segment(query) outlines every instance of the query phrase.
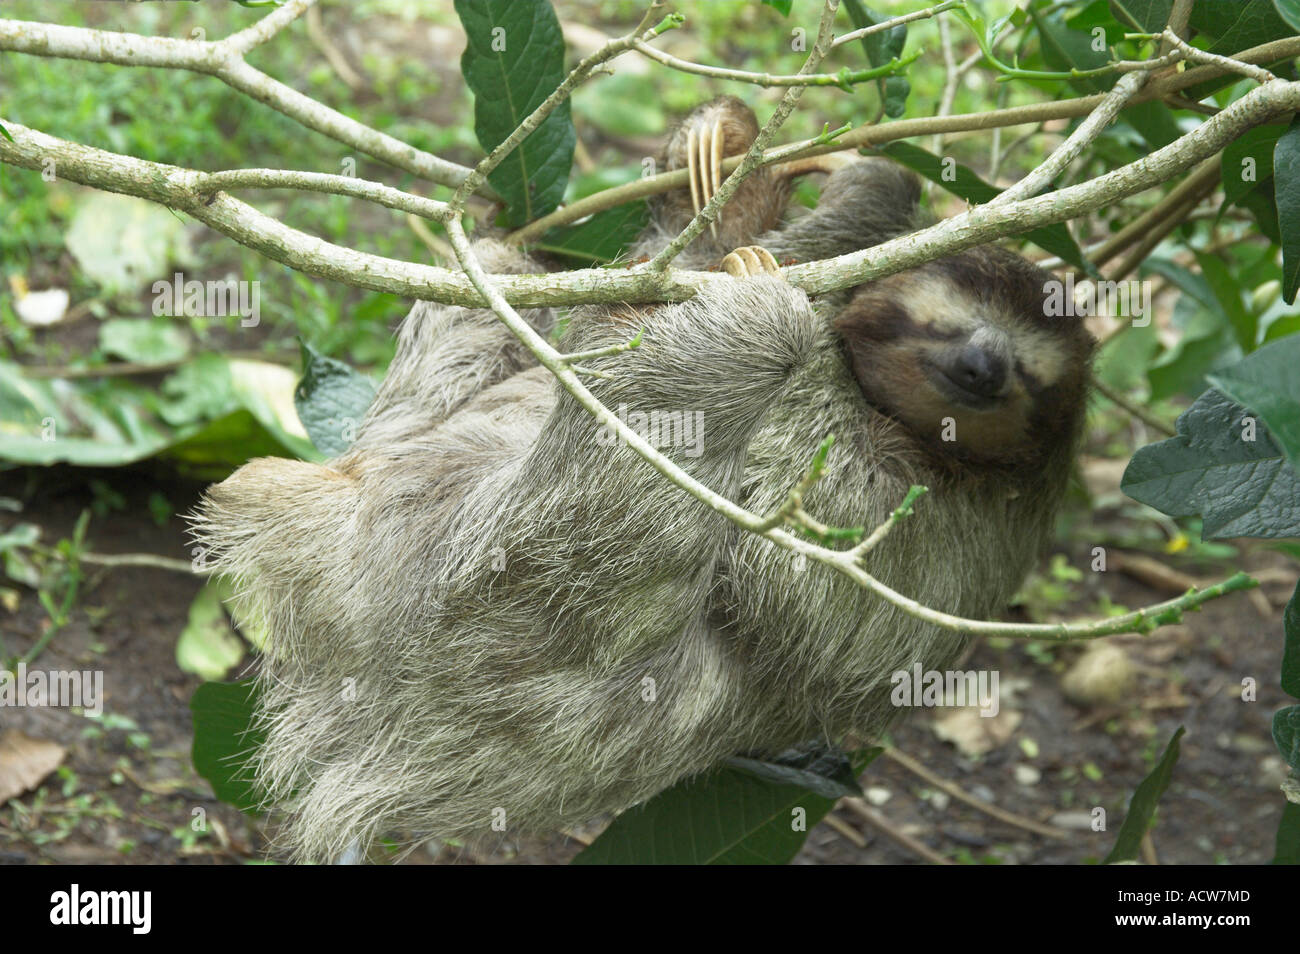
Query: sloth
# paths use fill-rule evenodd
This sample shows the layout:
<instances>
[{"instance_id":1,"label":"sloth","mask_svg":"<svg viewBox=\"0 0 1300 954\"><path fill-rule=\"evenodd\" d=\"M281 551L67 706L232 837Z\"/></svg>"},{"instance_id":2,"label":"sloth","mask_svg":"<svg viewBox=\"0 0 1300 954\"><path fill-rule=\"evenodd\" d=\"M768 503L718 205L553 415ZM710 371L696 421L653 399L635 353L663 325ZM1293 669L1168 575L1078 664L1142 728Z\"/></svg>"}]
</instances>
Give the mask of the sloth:
<instances>
[{"instance_id":1,"label":"sloth","mask_svg":"<svg viewBox=\"0 0 1300 954\"><path fill-rule=\"evenodd\" d=\"M900 713L890 698L892 673L952 665L966 640L906 614L833 571L739 528L668 482L572 399L489 311L417 302L402 326L395 360L349 451L325 464L257 458L208 491L194 517L194 534L234 586L239 620L267 638L258 680L262 742L250 765L268 803L284 807L284 848L297 860L330 860L391 834L465 839L560 830L633 805L734 755L776 753L810 741L877 737ZM874 528L919 484L932 490L865 559L865 569L896 590L949 614L985 618L1004 608L1047 538L1067 483L1084 412L1092 340L1077 320L1044 315L1046 273L1002 248L978 247L816 302L781 279L777 261L819 259L869 247L923 222L916 178L881 159L848 163L827 178L816 210L792 216L789 179L764 169L745 182L715 225L682 253L684 267L722 267L732 275L680 304L575 308L561 340L566 353L606 348L645 332L640 347L592 360L591 392L618 413L679 415L699 423L691 446L660 433L662 451L695 478L760 515L778 508L827 434L836 438L821 479L803 496L806 510L831 526ZM753 114L734 98L702 105L667 140L666 167L690 169L691 187L659 198L634 256L661 249L717 186L719 156L745 152L758 130ZM476 251L497 274L539 270L517 250L480 238ZM543 335L557 325L553 309L522 312Z\"/></svg>"}]
</instances>

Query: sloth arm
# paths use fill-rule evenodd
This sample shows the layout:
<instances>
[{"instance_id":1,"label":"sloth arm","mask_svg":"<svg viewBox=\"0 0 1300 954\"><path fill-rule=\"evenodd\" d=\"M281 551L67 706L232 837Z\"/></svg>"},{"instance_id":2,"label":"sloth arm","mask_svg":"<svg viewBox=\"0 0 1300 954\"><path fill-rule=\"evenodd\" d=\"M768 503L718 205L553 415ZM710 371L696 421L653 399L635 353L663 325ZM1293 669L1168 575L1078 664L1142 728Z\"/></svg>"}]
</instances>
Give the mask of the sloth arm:
<instances>
[{"instance_id":1,"label":"sloth arm","mask_svg":"<svg viewBox=\"0 0 1300 954\"><path fill-rule=\"evenodd\" d=\"M482 578L497 609L514 614L510 630L526 629L536 642L565 657L623 659L660 641L678 639L686 626L702 627L710 588L729 525L725 519L666 480L630 448L623 446L569 394L562 391L532 446L521 456L497 499L507 502L495 518L492 536L504 542L506 572ZM644 325L641 347L589 362L612 377L588 379L590 389L613 413L635 426L639 413L674 422L671 434L660 433L660 452L717 492L734 498L740 488L749 443L767 410L782 395L789 377L811 354L818 323L805 295L778 279L764 276L717 281L691 301L644 310L587 310L574 316L562 347L566 352L589 350L626 342Z\"/></svg>"}]
</instances>

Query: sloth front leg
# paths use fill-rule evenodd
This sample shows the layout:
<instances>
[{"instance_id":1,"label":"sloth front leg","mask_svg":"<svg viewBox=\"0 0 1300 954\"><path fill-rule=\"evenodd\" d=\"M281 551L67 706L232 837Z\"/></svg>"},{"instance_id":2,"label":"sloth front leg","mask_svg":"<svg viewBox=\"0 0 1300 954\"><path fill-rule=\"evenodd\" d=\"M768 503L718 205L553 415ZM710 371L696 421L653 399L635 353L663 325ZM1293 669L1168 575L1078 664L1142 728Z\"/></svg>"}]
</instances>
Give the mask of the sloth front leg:
<instances>
[{"instance_id":1,"label":"sloth front leg","mask_svg":"<svg viewBox=\"0 0 1300 954\"><path fill-rule=\"evenodd\" d=\"M771 253L761 246L747 246L734 250L723 258L721 265L723 270L737 278L746 278L766 274L781 278L779 267Z\"/></svg>"}]
</instances>

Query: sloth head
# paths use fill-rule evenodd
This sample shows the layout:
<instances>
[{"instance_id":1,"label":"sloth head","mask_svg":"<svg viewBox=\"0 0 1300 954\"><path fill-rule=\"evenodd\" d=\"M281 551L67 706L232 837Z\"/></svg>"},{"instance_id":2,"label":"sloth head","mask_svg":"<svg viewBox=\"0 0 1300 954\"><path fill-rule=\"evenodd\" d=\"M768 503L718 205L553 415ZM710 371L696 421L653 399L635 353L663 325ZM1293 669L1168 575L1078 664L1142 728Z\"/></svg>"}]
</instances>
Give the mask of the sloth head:
<instances>
[{"instance_id":1,"label":"sloth head","mask_svg":"<svg viewBox=\"0 0 1300 954\"><path fill-rule=\"evenodd\" d=\"M1013 253L986 245L860 287L834 323L846 347L854 375L869 403L910 428L928 446L940 454L989 465L1025 466L1073 440L1082 417L1093 340L1078 318L1048 316L1045 304L1052 275Z\"/></svg>"}]
</instances>

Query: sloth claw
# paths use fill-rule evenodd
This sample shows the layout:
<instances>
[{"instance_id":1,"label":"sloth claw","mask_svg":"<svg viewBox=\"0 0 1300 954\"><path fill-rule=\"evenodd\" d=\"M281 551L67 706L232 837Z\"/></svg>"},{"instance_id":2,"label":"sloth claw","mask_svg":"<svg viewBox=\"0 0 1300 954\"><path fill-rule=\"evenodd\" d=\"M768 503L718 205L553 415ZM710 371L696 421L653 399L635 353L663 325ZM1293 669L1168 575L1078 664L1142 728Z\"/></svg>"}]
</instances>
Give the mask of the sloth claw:
<instances>
[{"instance_id":1,"label":"sloth claw","mask_svg":"<svg viewBox=\"0 0 1300 954\"><path fill-rule=\"evenodd\" d=\"M747 246L736 249L723 258L721 265L726 272L734 277L743 278L766 274L780 276L778 264L769 251L760 246Z\"/></svg>"},{"instance_id":2,"label":"sloth claw","mask_svg":"<svg viewBox=\"0 0 1300 954\"><path fill-rule=\"evenodd\" d=\"M688 175L694 213L698 214L717 192L721 183L721 165L723 141L723 133L720 120L716 120L697 131L694 127L688 129L687 154ZM717 238L717 224L722 220L720 211L714 223L710 223L711 234Z\"/></svg>"}]
</instances>

